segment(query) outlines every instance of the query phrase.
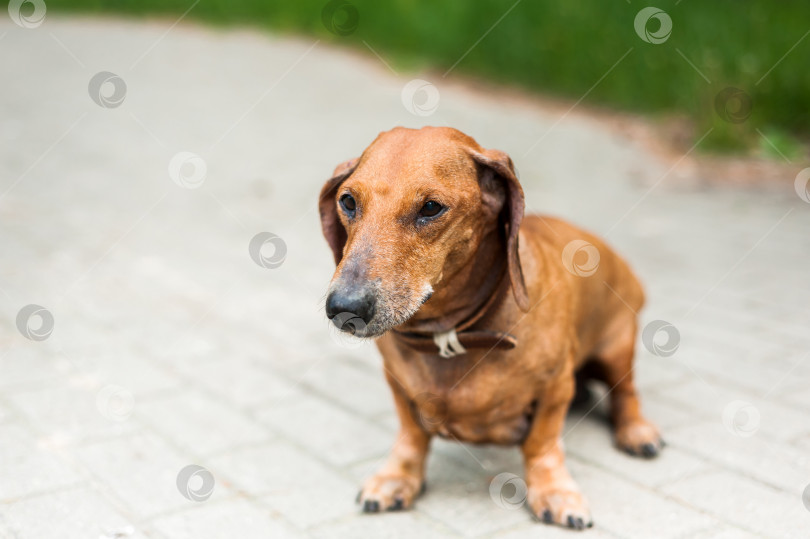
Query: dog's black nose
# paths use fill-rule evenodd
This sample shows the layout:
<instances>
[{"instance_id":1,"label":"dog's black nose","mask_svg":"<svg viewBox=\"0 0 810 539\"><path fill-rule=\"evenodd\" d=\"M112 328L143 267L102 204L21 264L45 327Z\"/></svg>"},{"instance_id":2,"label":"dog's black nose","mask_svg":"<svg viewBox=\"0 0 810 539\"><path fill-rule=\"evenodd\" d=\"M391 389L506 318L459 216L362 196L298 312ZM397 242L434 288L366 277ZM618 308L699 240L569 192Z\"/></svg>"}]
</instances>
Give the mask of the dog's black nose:
<instances>
[{"instance_id":1,"label":"dog's black nose","mask_svg":"<svg viewBox=\"0 0 810 539\"><path fill-rule=\"evenodd\" d=\"M342 291L335 291L329 294L326 301L326 315L340 329L353 333L357 330L358 318L366 325L370 322L375 313L375 300L374 295L369 289L360 289L346 292Z\"/></svg>"}]
</instances>

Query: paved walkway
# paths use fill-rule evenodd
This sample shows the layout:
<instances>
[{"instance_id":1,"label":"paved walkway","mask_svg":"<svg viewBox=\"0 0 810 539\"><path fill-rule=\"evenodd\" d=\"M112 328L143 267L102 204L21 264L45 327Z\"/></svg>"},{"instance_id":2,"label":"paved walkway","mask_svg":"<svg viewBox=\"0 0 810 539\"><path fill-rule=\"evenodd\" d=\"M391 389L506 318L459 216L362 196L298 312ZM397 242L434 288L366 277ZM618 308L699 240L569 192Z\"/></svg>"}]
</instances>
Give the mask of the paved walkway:
<instances>
[{"instance_id":1,"label":"paved walkway","mask_svg":"<svg viewBox=\"0 0 810 539\"><path fill-rule=\"evenodd\" d=\"M669 445L658 461L639 461L612 450L602 406L570 415L565 438L571 469L591 502L596 525L587 537L808 537L810 517L801 496L810 481L810 285L810 205L795 195L792 178L768 191L713 188L585 117L469 93L435 75L431 86L401 97L413 75L397 75L371 54L364 57L305 39L280 39L254 33L148 23L61 19L50 15L39 28L23 29L0 16L0 247L0 537L154 537L158 538L453 536L512 537L572 537L572 532L531 523L528 513L489 495L490 480L501 472L521 473L518 451L436 443L429 465L429 490L412 512L365 516L353 504L359 482L377 466L394 440L395 419L375 348L344 340L330 332L321 307L333 262L319 230L314 200L334 165L359 153L379 132L395 125L449 124L473 135L482 145L509 151L519 167L531 210L560 214L601 234L631 261L649 289L644 323L663 319L679 330L679 347L671 356L659 334L657 355L640 346L637 374L648 415L661 426ZM278 235L279 249L249 250L250 240L262 231Z\"/></svg>"}]
</instances>

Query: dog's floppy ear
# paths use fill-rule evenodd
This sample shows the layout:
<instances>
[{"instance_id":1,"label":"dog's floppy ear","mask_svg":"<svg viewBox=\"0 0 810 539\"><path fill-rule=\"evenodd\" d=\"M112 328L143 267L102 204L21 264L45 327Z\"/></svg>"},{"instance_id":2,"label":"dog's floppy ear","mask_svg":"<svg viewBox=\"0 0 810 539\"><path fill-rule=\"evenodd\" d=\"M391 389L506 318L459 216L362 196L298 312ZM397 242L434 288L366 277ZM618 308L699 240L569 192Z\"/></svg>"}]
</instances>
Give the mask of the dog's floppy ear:
<instances>
[{"instance_id":1,"label":"dog's floppy ear","mask_svg":"<svg viewBox=\"0 0 810 539\"><path fill-rule=\"evenodd\" d=\"M508 271L515 300L520 309L525 312L529 310L529 300L521 265L518 245L519 229L524 213L524 193L516 175L512 160L506 153L496 150L486 150L474 149L469 152L474 160L481 165L492 171L501 182L505 190L505 198L501 212L502 219L505 225L507 242L506 246Z\"/></svg>"},{"instance_id":2,"label":"dog's floppy ear","mask_svg":"<svg viewBox=\"0 0 810 539\"><path fill-rule=\"evenodd\" d=\"M337 191L342 183L353 173L359 161L359 157L339 164L334 171L332 176L324 185L321 190L319 200L319 210L323 234L332 250L336 264L340 263L347 238L346 231L339 219L335 198Z\"/></svg>"}]
</instances>

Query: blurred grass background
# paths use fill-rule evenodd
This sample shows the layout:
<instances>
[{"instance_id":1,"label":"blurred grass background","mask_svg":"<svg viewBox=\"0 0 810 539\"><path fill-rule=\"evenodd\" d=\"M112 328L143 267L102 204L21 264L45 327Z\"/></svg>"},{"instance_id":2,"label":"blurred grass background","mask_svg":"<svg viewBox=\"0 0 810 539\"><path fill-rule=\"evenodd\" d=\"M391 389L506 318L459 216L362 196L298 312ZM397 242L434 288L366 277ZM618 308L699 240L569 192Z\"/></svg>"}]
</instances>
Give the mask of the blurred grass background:
<instances>
[{"instance_id":1,"label":"blurred grass background","mask_svg":"<svg viewBox=\"0 0 810 539\"><path fill-rule=\"evenodd\" d=\"M520 0L515 6L515 0L350 0L350 7L340 7L344 0L202 0L185 17L223 25L250 25L285 32L312 34L326 40L355 46L367 51L365 41L399 69L435 68L441 74L455 64L478 40L482 39L457 65L452 74L470 75L576 101L592 88L584 103L667 117L684 115L690 119L694 141L714 127L701 146L721 151L755 150L776 156L780 153L792 159L802 156L810 131L810 5L808 0L656 0L654 5L668 13L674 24L669 40L659 45L642 42L634 30L634 17L648 3L625 0ZM191 7L194 0L48 0L48 10L90 13L118 13L133 16L179 16ZM751 116L739 123L726 122L715 110L715 96L727 87L739 88L751 97ZM599 84L595 84L632 46L632 50ZM656 23L651 21L649 30L656 31ZM768 138L767 144L757 130Z\"/></svg>"}]
</instances>

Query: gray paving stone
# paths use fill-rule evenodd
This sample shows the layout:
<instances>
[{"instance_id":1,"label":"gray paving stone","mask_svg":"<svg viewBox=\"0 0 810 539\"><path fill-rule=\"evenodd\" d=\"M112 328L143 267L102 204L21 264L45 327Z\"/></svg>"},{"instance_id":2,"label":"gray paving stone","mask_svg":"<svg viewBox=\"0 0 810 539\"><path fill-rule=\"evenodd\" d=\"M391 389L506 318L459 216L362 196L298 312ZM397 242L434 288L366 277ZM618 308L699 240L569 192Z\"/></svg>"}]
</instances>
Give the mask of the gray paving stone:
<instances>
[{"instance_id":1,"label":"gray paving stone","mask_svg":"<svg viewBox=\"0 0 810 539\"><path fill-rule=\"evenodd\" d=\"M93 475L110 488L113 492L138 519L158 514L190 507L198 503L185 498L178 489L177 478L181 470L190 464L205 465L184 456L154 434L136 434L79 448L77 452L79 458ZM215 486L209 501L214 501L233 495L225 483L218 481Z\"/></svg>"},{"instance_id":2,"label":"gray paving stone","mask_svg":"<svg viewBox=\"0 0 810 539\"><path fill-rule=\"evenodd\" d=\"M387 432L372 422L358 418L332 404L317 397L311 396L257 410L257 415L261 421L298 443L323 456L324 459L338 466L343 466L362 459L374 457L381 458L389 452L395 441L394 433Z\"/></svg>"},{"instance_id":3,"label":"gray paving stone","mask_svg":"<svg viewBox=\"0 0 810 539\"><path fill-rule=\"evenodd\" d=\"M690 533L717 524L716 520L704 514L662 497L658 493L636 486L589 465L572 460L568 463L572 473L590 502L595 525L617 535L624 537L687 537Z\"/></svg>"},{"instance_id":4,"label":"gray paving stone","mask_svg":"<svg viewBox=\"0 0 810 539\"><path fill-rule=\"evenodd\" d=\"M751 410L754 414L750 428L779 440L787 440L805 431L806 427L807 413L779 403L773 398L762 398L762 393L757 394L743 390L729 384L724 384L713 379L695 378L677 386L663 389L658 392L659 397L694 412L698 417L715 421L719 424L723 424L724 413L731 419L746 422L745 410L734 413L747 404L754 406Z\"/></svg>"},{"instance_id":5,"label":"gray paving stone","mask_svg":"<svg viewBox=\"0 0 810 539\"><path fill-rule=\"evenodd\" d=\"M432 444L432 451L438 454L442 454L458 462L475 471L479 475L484 473L488 477L506 471L515 472L520 470L522 466L522 456L518 447L505 447L489 445L460 444L451 440L435 439Z\"/></svg>"},{"instance_id":6,"label":"gray paving stone","mask_svg":"<svg viewBox=\"0 0 810 539\"><path fill-rule=\"evenodd\" d=\"M595 425L591 422L583 421L574 429L569 430L563 439L566 449L567 455L624 478L629 481L648 487L653 488L685 475L698 473L711 467L706 460L685 452L676 447L665 447L658 458L649 460L631 456L617 449L614 445L609 430L603 425Z\"/></svg>"},{"instance_id":7,"label":"gray paving stone","mask_svg":"<svg viewBox=\"0 0 810 539\"><path fill-rule=\"evenodd\" d=\"M234 488L260 500L261 503L268 506L302 529L357 512L355 498L359 485L337 474L325 464L286 442L278 441L271 443L229 452L222 456L211 459L211 468L220 476L227 479Z\"/></svg>"},{"instance_id":8,"label":"gray paving stone","mask_svg":"<svg viewBox=\"0 0 810 539\"><path fill-rule=\"evenodd\" d=\"M803 381L795 380L790 380L782 386L778 386L774 392L782 401L795 406L799 409L810 412L810 384Z\"/></svg>"},{"instance_id":9,"label":"gray paving stone","mask_svg":"<svg viewBox=\"0 0 810 539\"><path fill-rule=\"evenodd\" d=\"M268 440L273 436L261 425L239 413L234 409L210 397L207 393L197 390L191 390L177 393L169 398L143 403L137 410L138 417L145 423L151 425L165 437L194 455L208 455L223 451L235 445L254 443Z\"/></svg>"},{"instance_id":10,"label":"gray paving stone","mask_svg":"<svg viewBox=\"0 0 810 539\"><path fill-rule=\"evenodd\" d=\"M665 358L657 357L647 352L639 340L637 347L634 371L633 372L634 380L638 389L643 392L645 389L657 387L668 384L674 383L689 375L688 370L679 362L670 358ZM664 318L664 314L658 316Z\"/></svg>"},{"instance_id":11,"label":"gray paving stone","mask_svg":"<svg viewBox=\"0 0 810 539\"><path fill-rule=\"evenodd\" d=\"M788 345L780 347L768 345L757 348L747 348L731 339L718 341L713 339L695 340L689 345L684 345L678 352L678 359L691 370L694 376L712 377L733 383L749 393L762 394L779 387L785 381L785 377L793 366L791 360L796 354ZM806 373L793 371L793 376L805 375Z\"/></svg>"},{"instance_id":12,"label":"gray paving stone","mask_svg":"<svg viewBox=\"0 0 810 539\"><path fill-rule=\"evenodd\" d=\"M30 421L64 443L78 443L95 438L117 436L131 432L140 428L138 421L132 418L131 414L136 402L134 397L127 389L120 386L105 385L95 376L71 376L63 387L55 387L32 391L19 392L9 396L9 400Z\"/></svg>"},{"instance_id":13,"label":"gray paving stone","mask_svg":"<svg viewBox=\"0 0 810 539\"><path fill-rule=\"evenodd\" d=\"M260 508L243 499L236 499L217 503L202 503L191 509L156 519L152 523L156 529L168 537L175 539L217 539L225 537L236 537L248 539L281 538L294 538L301 537L301 533L269 510Z\"/></svg>"},{"instance_id":14,"label":"gray paving stone","mask_svg":"<svg viewBox=\"0 0 810 539\"><path fill-rule=\"evenodd\" d=\"M241 408L255 407L300 396L301 391L296 380L291 380L267 368L262 368L256 361L244 360L223 359L215 361L210 361L196 367L187 373L198 384L219 395L226 400Z\"/></svg>"},{"instance_id":15,"label":"gray paving stone","mask_svg":"<svg viewBox=\"0 0 810 539\"><path fill-rule=\"evenodd\" d=\"M751 539L762 536L750 533L740 528L734 527L724 524L720 524L697 532L693 532L689 537L696 539Z\"/></svg>"},{"instance_id":16,"label":"gray paving stone","mask_svg":"<svg viewBox=\"0 0 810 539\"><path fill-rule=\"evenodd\" d=\"M134 525L109 504L103 496L87 488L64 490L51 494L27 498L7 505L3 509L5 522L11 534L19 539L28 538L46 538L83 539L88 537L99 538L115 537L116 532L123 534L126 538L141 539L147 536L138 531Z\"/></svg>"},{"instance_id":17,"label":"gray paving stone","mask_svg":"<svg viewBox=\"0 0 810 539\"><path fill-rule=\"evenodd\" d=\"M12 413L6 405L0 403L0 424L3 424L12 421L13 417Z\"/></svg>"},{"instance_id":18,"label":"gray paving stone","mask_svg":"<svg viewBox=\"0 0 810 539\"><path fill-rule=\"evenodd\" d=\"M656 392L652 391L641 392L642 413L660 429L665 440L669 429L693 423L695 419L693 414L679 405L659 398ZM667 388L666 384L660 387Z\"/></svg>"},{"instance_id":19,"label":"gray paving stone","mask_svg":"<svg viewBox=\"0 0 810 539\"><path fill-rule=\"evenodd\" d=\"M721 422L697 422L695 425L674 429L669 433L669 439L672 445L685 451L702 456L706 461L713 462L789 492L803 489L810 476L810 457L807 453L758 431L750 436L741 436L730 431Z\"/></svg>"},{"instance_id":20,"label":"gray paving stone","mask_svg":"<svg viewBox=\"0 0 810 539\"><path fill-rule=\"evenodd\" d=\"M551 539L570 539L572 531L563 527L546 525L536 522L531 523L525 523L505 531L499 532L490 536L494 539L518 539L538 536ZM588 539L612 539L620 537L600 527L594 527L586 531Z\"/></svg>"},{"instance_id":21,"label":"gray paving stone","mask_svg":"<svg viewBox=\"0 0 810 539\"><path fill-rule=\"evenodd\" d=\"M99 380L102 385L115 385L126 388L137 400L158 393L170 391L178 387L180 381L141 356L130 351L124 353L116 351L116 354L103 353L96 355L82 357L77 359L74 368L80 372L90 374Z\"/></svg>"},{"instance_id":22,"label":"gray paving stone","mask_svg":"<svg viewBox=\"0 0 810 539\"><path fill-rule=\"evenodd\" d=\"M763 488L762 484L734 473L723 471L716 471L673 483L665 488L665 492L690 505L739 525L753 532L772 537L805 537L810 521L810 512L803 507L799 490L793 496L773 489Z\"/></svg>"},{"instance_id":23,"label":"gray paving stone","mask_svg":"<svg viewBox=\"0 0 810 539\"><path fill-rule=\"evenodd\" d=\"M513 507L508 504L500 505L491 498L489 488L494 477L503 470L489 471L477 463L469 465L462 465L439 452L429 460L427 475L428 488L424 496L418 500L418 511L430 516L465 537L477 537L487 535L532 519L530 512L523 506ZM476 455L473 460L480 459Z\"/></svg>"},{"instance_id":24,"label":"gray paving stone","mask_svg":"<svg viewBox=\"0 0 810 539\"><path fill-rule=\"evenodd\" d=\"M359 514L317 527L310 531L311 536L317 538L330 538L337 537L341 538L362 537L389 538L394 539L399 538L422 537L428 538L443 537L458 537L452 531L429 519L423 515L413 512L408 513L398 512L399 513Z\"/></svg>"},{"instance_id":25,"label":"gray paving stone","mask_svg":"<svg viewBox=\"0 0 810 539\"><path fill-rule=\"evenodd\" d=\"M310 369L300 377L300 382L307 385L322 394L342 404L361 416L369 417L381 412L393 410L394 404L389 387L385 379L368 370L349 365L344 362L327 360L315 368Z\"/></svg>"},{"instance_id":26,"label":"gray paving stone","mask_svg":"<svg viewBox=\"0 0 810 539\"><path fill-rule=\"evenodd\" d=\"M15 343L7 345L0 357L0 368L2 368L3 376L0 380L0 388L4 391L11 391L29 387L40 387L48 382L62 379L63 375L69 368L68 362L63 359L59 359L55 350L51 346L43 350L42 342L36 342L19 344L26 339L15 336Z\"/></svg>"},{"instance_id":27,"label":"gray paving stone","mask_svg":"<svg viewBox=\"0 0 810 539\"><path fill-rule=\"evenodd\" d=\"M0 501L14 501L27 495L40 493L80 483L85 479L67 462L60 457L61 447L46 437L34 435L19 425L12 423L0 425L0 479Z\"/></svg>"}]
</instances>

